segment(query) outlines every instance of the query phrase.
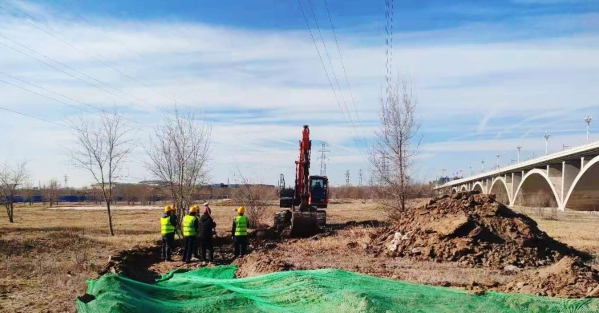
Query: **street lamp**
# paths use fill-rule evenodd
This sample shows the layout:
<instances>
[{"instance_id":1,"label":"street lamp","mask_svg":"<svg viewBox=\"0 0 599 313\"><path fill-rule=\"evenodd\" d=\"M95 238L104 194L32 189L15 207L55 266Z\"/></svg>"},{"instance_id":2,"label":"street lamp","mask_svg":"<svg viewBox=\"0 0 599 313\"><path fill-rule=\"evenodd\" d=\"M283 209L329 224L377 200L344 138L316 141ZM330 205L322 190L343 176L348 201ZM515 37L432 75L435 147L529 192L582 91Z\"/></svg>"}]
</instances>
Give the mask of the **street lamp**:
<instances>
[{"instance_id":1,"label":"street lamp","mask_svg":"<svg viewBox=\"0 0 599 313\"><path fill-rule=\"evenodd\" d=\"M463 173L462 169L459 169L459 174L460 178L463 178Z\"/></svg>"},{"instance_id":2,"label":"street lamp","mask_svg":"<svg viewBox=\"0 0 599 313\"><path fill-rule=\"evenodd\" d=\"M485 161L483 160L481 160L481 173L485 172L484 171L484 165Z\"/></svg>"},{"instance_id":3,"label":"street lamp","mask_svg":"<svg viewBox=\"0 0 599 313\"><path fill-rule=\"evenodd\" d=\"M587 130L586 141L588 144L589 140L590 124L592 120L592 116L588 115L584 120L587 124Z\"/></svg>"},{"instance_id":4,"label":"street lamp","mask_svg":"<svg viewBox=\"0 0 599 313\"><path fill-rule=\"evenodd\" d=\"M548 140L550 136L550 134L546 132L544 136L544 137L546 141L546 153L545 153L547 156L548 152Z\"/></svg>"},{"instance_id":5,"label":"street lamp","mask_svg":"<svg viewBox=\"0 0 599 313\"><path fill-rule=\"evenodd\" d=\"M473 176L472 166L470 164L469 166L470 172L471 174L469 175Z\"/></svg>"},{"instance_id":6,"label":"street lamp","mask_svg":"<svg viewBox=\"0 0 599 313\"><path fill-rule=\"evenodd\" d=\"M499 168L499 158L501 154L499 153L496 154L497 160L497 165L496 166L498 170Z\"/></svg>"},{"instance_id":7,"label":"street lamp","mask_svg":"<svg viewBox=\"0 0 599 313\"><path fill-rule=\"evenodd\" d=\"M570 146L563 144L562 145L564 151L566 148L570 148Z\"/></svg>"},{"instance_id":8,"label":"street lamp","mask_svg":"<svg viewBox=\"0 0 599 313\"><path fill-rule=\"evenodd\" d=\"M521 148L522 148L520 144L516 147L518 151L518 155L517 162L520 163L520 152Z\"/></svg>"}]
</instances>

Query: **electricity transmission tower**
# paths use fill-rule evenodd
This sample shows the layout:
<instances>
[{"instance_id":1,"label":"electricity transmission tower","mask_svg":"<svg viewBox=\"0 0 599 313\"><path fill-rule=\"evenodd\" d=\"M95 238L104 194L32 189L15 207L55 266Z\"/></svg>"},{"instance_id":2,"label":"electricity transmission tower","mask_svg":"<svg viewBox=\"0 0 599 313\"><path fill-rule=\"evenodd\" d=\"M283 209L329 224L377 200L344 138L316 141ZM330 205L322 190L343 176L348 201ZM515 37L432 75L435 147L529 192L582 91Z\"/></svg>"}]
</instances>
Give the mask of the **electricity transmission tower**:
<instances>
[{"instance_id":1,"label":"electricity transmission tower","mask_svg":"<svg viewBox=\"0 0 599 313\"><path fill-rule=\"evenodd\" d=\"M362 169L359 169L358 173L359 179L359 186L362 186L363 173Z\"/></svg>"},{"instance_id":2,"label":"electricity transmission tower","mask_svg":"<svg viewBox=\"0 0 599 313\"><path fill-rule=\"evenodd\" d=\"M349 186L350 184L350 172L348 169L345 174L346 180L346 185Z\"/></svg>"},{"instance_id":3,"label":"electricity transmission tower","mask_svg":"<svg viewBox=\"0 0 599 313\"><path fill-rule=\"evenodd\" d=\"M323 141L322 143L321 141L321 149L318 151L322 153L321 154L320 158L319 158L321 162L320 175L322 176L326 176L326 159L327 161L326 153L331 151L327 149L328 143Z\"/></svg>"}]
</instances>

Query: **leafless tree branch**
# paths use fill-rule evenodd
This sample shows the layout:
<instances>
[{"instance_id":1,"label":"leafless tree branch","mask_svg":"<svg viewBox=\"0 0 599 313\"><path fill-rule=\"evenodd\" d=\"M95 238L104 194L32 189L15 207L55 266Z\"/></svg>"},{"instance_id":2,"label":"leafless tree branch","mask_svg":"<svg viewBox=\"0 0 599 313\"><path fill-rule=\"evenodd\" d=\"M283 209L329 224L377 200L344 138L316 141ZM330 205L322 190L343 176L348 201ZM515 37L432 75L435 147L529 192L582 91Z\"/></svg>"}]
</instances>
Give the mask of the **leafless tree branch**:
<instances>
[{"instance_id":1,"label":"leafless tree branch","mask_svg":"<svg viewBox=\"0 0 599 313\"><path fill-rule=\"evenodd\" d=\"M150 139L152 144L146 150L149 157L146 167L155 177L167 183L167 189L175 204L178 219L181 220L187 209L192 203L199 184L204 183L207 179L207 164L210 152L210 144L211 128L203 121L199 121L191 110L180 112L176 109L174 115L165 115L163 125L156 128Z\"/></svg>"},{"instance_id":2,"label":"leafless tree branch","mask_svg":"<svg viewBox=\"0 0 599 313\"><path fill-rule=\"evenodd\" d=\"M248 227L255 228L266 225L266 220L271 219L274 214L269 208L272 201L278 199L276 189L265 185L255 183L244 175L238 167L235 176L239 185L235 190L233 197L236 202L240 203L245 207L246 211L245 215L248 217L249 221Z\"/></svg>"},{"instance_id":3,"label":"leafless tree branch","mask_svg":"<svg viewBox=\"0 0 599 313\"><path fill-rule=\"evenodd\" d=\"M417 135L420 127L415 116L417 101L413 94L409 83L404 79L391 90L386 99L381 98L380 105L380 113L381 129L376 132L377 139L373 145L370 155L370 159L373 170L372 176L378 187L377 191L378 197L393 211L405 211L407 201L413 197L414 191L412 187L414 182L412 178L413 172L414 158L417 154L420 143L420 139Z\"/></svg>"},{"instance_id":4,"label":"leafless tree branch","mask_svg":"<svg viewBox=\"0 0 599 313\"><path fill-rule=\"evenodd\" d=\"M3 203L6 209L10 224L14 222L14 199L17 194L17 189L28 181L30 175L27 169L27 162L23 162L10 166L7 162L0 171L0 199Z\"/></svg>"},{"instance_id":5,"label":"leafless tree branch","mask_svg":"<svg viewBox=\"0 0 599 313\"><path fill-rule=\"evenodd\" d=\"M111 112L107 111L100 115L99 121L81 116L77 122L70 121L72 132L75 138L75 144L69 150L73 162L75 166L86 170L91 174L101 192L102 197L105 201L108 215L109 227L110 234L114 235L111 210L111 206L113 202L113 188L114 182L118 180L116 173L120 170L122 163L126 157L135 147L134 141L128 136L133 129L126 125L122 116L115 109Z\"/></svg>"}]
</instances>

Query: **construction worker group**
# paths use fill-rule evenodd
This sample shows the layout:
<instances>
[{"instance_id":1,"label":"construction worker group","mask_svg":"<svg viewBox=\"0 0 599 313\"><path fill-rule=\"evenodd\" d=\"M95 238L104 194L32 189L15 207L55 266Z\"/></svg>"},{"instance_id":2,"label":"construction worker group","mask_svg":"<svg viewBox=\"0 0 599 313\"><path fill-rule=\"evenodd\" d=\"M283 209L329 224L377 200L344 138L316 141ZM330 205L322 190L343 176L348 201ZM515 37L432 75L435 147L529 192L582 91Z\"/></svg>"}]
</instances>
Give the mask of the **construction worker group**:
<instances>
[{"instance_id":1,"label":"construction worker group","mask_svg":"<svg viewBox=\"0 0 599 313\"><path fill-rule=\"evenodd\" d=\"M214 248L212 240L214 235L216 235L216 224L212 217L212 211L209 206L209 202L205 202L202 215L198 217L200 209L198 205L192 205L189 210L189 213L183 218L181 227L178 227L177 217L175 213L175 207L171 205L167 205L164 210L164 213L160 220L162 240L162 261L173 261L172 257L175 240L175 236L177 232L183 236L183 245L184 245L182 261L189 264L194 256L197 260L214 262ZM245 208L242 206L237 209L237 215L234 219L232 225L231 233L234 246L234 257L246 255L248 242L247 235L248 219L245 215Z\"/></svg>"}]
</instances>

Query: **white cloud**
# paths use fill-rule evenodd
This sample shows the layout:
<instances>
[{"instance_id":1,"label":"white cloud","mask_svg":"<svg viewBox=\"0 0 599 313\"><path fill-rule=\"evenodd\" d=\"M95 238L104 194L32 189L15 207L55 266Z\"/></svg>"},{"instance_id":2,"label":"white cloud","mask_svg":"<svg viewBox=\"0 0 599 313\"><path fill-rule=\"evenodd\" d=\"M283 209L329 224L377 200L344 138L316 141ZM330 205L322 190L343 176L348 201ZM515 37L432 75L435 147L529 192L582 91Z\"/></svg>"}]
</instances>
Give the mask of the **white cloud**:
<instances>
[{"instance_id":1,"label":"white cloud","mask_svg":"<svg viewBox=\"0 0 599 313\"><path fill-rule=\"evenodd\" d=\"M127 116L143 125L146 132L159 122L158 108L169 108L176 98L177 104L211 112L207 116L213 123L214 161L212 175L215 181L225 181L235 163L247 168L260 168L260 179L267 181L275 180L281 172L292 177L302 124L310 124L313 141L324 140L330 143L331 175L334 182L344 182L343 172L348 168L368 168L365 153L353 145L353 137L372 136L377 124L378 102L384 69L384 57L381 45L363 44L374 41L383 43L378 34L340 34L339 39L357 110L363 126L355 131L348 128L327 80L307 31L257 31L187 22L147 21L127 21L88 16L92 26L47 7L22 1L18 6L44 22L32 22L77 48L72 48L20 19L0 11L0 36L0 42L63 69L83 82L0 44L0 71L93 106L117 104L131 109ZM555 38L488 43L460 42L459 37L475 30L456 29L430 32L400 33L397 37L401 45L394 54L395 66L413 81L420 104L418 111L431 133L448 133L452 136L475 131L514 136L509 129L524 132L533 124L545 123L559 108L573 110L598 104L599 90L593 85L599 77L599 34L585 34L564 38ZM68 173L75 184L90 183L89 177L68 167L59 143L68 142L68 135L50 125L2 112L0 117L9 121L13 136L0 138L0 146L11 148L0 151L0 160L29 158L38 178L43 180ZM0 82L0 106L54 120L75 113L72 108L4 84ZM444 162L455 164L460 162L436 157L439 152L460 151L461 144L469 151L489 151L514 144L511 139L504 140L468 141L423 145L423 166L434 167ZM354 121L358 124L336 53L331 53L342 90L338 100L344 99ZM89 110L80 103L26 85L0 74L0 79ZM145 174L139 160L131 160L127 170L132 178L143 178ZM135 79L131 79L93 59L90 54ZM255 117L242 112L265 110L265 116ZM455 41L429 41L449 34ZM58 60L84 74L77 73L47 58ZM15 41L45 55L38 55L10 41ZM516 119L503 125L505 115ZM111 94L89 84L109 90ZM60 32L55 34L47 25ZM326 44L333 49L334 41ZM314 161L319 156L313 151Z\"/></svg>"}]
</instances>

